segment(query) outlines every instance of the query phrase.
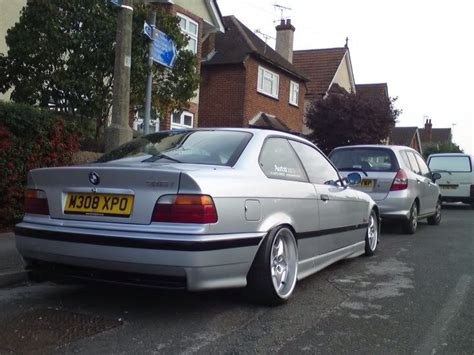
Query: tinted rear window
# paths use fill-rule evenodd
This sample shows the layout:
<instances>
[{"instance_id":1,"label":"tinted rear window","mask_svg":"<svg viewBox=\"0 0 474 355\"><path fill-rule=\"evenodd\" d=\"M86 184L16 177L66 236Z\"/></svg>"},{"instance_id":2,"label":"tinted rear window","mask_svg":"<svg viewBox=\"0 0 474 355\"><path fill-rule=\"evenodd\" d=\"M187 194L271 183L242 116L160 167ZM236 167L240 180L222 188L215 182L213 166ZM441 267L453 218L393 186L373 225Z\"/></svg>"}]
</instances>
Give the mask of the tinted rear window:
<instances>
[{"instance_id":1,"label":"tinted rear window","mask_svg":"<svg viewBox=\"0 0 474 355\"><path fill-rule=\"evenodd\" d=\"M123 145L100 158L97 162L108 162L123 159L131 160L135 162L152 162L157 161L216 165L233 165L237 160L248 142L251 138L253 134L247 132L231 131L166 131L143 136Z\"/></svg>"},{"instance_id":2,"label":"tinted rear window","mask_svg":"<svg viewBox=\"0 0 474 355\"><path fill-rule=\"evenodd\" d=\"M361 169L365 171L384 172L392 172L397 171L398 167L392 152L388 149L368 148L350 148L346 149L339 149L334 151L330 154L330 158L340 171L356 169Z\"/></svg>"},{"instance_id":3,"label":"tinted rear window","mask_svg":"<svg viewBox=\"0 0 474 355\"><path fill-rule=\"evenodd\" d=\"M469 157L463 156L435 156L430 158L429 165L430 169L434 171L439 170L444 170L452 172L471 172L472 169Z\"/></svg>"}]
</instances>

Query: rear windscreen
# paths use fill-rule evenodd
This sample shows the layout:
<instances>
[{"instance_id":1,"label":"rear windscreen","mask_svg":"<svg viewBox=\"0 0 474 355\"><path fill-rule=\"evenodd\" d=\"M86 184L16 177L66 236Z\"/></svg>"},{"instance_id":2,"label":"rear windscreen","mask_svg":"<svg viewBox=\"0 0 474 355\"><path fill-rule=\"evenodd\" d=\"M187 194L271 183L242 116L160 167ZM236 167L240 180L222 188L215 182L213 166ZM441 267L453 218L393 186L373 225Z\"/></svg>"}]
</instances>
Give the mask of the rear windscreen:
<instances>
[{"instance_id":1,"label":"rear windscreen","mask_svg":"<svg viewBox=\"0 0 474 355\"><path fill-rule=\"evenodd\" d=\"M469 157L463 156L435 156L430 158L429 165L430 169L433 171L439 170L443 170L451 172L471 172L472 169Z\"/></svg>"},{"instance_id":2,"label":"rear windscreen","mask_svg":"<svg viewBox=\"0 0 474 355\"><path fill-rule=\"evenodd\" d=\"M339 149L332 152L329 157L340 171L349 170L360 169L364 171L391 172L397 171L398 167L392 152L388 149L368 148L349 148L345 149Z\"/></svg>"}]
</instances>

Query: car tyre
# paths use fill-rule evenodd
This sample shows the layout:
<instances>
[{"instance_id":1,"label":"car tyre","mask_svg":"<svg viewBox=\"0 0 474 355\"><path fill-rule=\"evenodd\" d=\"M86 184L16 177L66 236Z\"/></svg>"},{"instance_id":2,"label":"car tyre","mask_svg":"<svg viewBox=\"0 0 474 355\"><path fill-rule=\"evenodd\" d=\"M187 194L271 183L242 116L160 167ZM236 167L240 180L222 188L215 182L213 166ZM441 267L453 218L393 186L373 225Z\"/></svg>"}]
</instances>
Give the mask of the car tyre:
<instances>
[{"instance_id":1,"label":"car tyre","mask_svg":"<svg viewBox=\"0 0 474 355\"><path fill-rule=\"evenodd\" d=\"M257 303L271 306L275 306L286 302L292 294L297 280L298 262L298 250L296 240L292 231L286 226L280 226L270 231L264 240L257 253L247 278L249 295L252 300Z\"/></svg>"},{"instance_id":2,"label":"car tyre","mask_svg":"<svg viewBox=\"0 0 474 355\"><path fill-rule=\"evenodd\" d=\"M418 207L416 203L417 202L414 202L410 210L410 214L408 219L405 223L403 227L405 233L408 234L413 234L416 232L418 225Z\"/></svg>"},{"instance_id":3,"label":"car tyre","mask_svg":"<svg viewBox=\"0 0 474 355\"><path fill-rule=\"evenodd\" d=\"M365 256L373 256L375 253L379 239L380 225L379 225L377 213L373 210L372 210L369 217L368 226L365 239Z\"/></svg>"},{"instance_id":4,"label":"car tyre","mask_svg":"<svg viewBox=\"0 0 474 355\"><path fill-rule=\"evenodd\" d=\"M429 225L439 225L441 221L441 212L442 206L440 198L437 202L436 206L436 210L435 214L427 218L427 221Z\"/></svg>"}]
</instances>

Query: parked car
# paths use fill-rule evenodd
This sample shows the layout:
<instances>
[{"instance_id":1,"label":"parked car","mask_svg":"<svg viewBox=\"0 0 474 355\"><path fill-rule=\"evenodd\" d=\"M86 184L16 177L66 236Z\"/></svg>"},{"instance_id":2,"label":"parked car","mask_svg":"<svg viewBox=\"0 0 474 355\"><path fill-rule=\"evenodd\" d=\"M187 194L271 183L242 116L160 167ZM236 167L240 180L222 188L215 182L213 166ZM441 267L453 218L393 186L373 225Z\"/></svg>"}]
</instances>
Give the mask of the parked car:
<instances>
[{"instance_id":1,"label":"parked car","mask_svg":"<svg viewBox=\"0 0 474 355\"><path fill-rule=\"evenodd\" d=\"M474 209L474 177L473 164L474 158L469 155L461 153L444 153L440 154L433 154L428 157L428 164L431 170L440 173L441 177L438 182L441 192L441 197L443 201L452 202L462 202L471 205Z\"/></svg>"},{"instance_id":2,"label":"parked car","mask_svg":"<svg viewBox=\"0 0 474 355\"><path fill-rule=\"evenodd\" d=\"M441 220L441 209L440 190L435 181L441 177L439 173L431 172L421 155L417 151L405 146L373 145L357 145L336 148L328 155L340 172L344 175L357 171L364 175L360 183L354 188L367 193L376 201L383 219L400 219L403 223L403 228L406 233L412 234L416 232L419 219L426 218L431 225L438 225Z\"/></svg>"},{"instance_id":3,"label":"parked car","mask_svg":"<svg viewBox=\"0 0 474 355\"><path fill-rule=\"evenodd\" d=\"M297 281L341 259L374 254L379 236L379 209L367 194L351 189L328 159L311 143L294 135L274 131L254 129L206 129L162 132L138 138L105 155L96 163L80 166L36 169L29 172L26 196L26 214L15 230L17 247L30 269L47 277L63 274L69 277L133 283L162 287L183 287L191 291L248 286L257 300L270 304L282 303L290 297ZM353 184L358 183L362 177L357 172L348 176Z\"/></svg>"}]
</instances>

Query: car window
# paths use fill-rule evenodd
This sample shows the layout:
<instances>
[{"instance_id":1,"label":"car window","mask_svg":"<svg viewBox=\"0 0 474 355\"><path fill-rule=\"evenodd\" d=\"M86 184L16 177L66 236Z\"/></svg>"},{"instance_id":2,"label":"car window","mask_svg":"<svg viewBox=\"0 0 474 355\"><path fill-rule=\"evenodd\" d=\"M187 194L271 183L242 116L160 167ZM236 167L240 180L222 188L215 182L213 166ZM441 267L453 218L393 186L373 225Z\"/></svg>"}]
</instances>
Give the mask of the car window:
<instances>
[{"instance_id":1,"label":"car window","mask_svg":"<svg viewBox=\"0 0 474 355\"><path fill-rule=\"evenodd\" d=\"M350 148L338 149L330 153L330 159L340 171L356 169L361 169L365 171L384 172L395 172L399 167L393 154L389 149L381 148L371 148L361 147L359 148Z\"/></svg>"},{"instance_id":2,"label":"car window","mask_svg":"<svg viewBox=\"0 0 474 355\"><path fill-rule=\"evenodd\" d=\"M253 134L247 132L216 130L191 131L169 131L156 133L144 136L125 144L101 157L97 162L108 162L133 158L138 162L170 161L182 163L207 164L214 165L233 165L237 160L248 142L251 138Z\"/></svg>"},{"instance_id":3,"label":"car window","mask_svg":"<svg viewBox=\"0 0 474 355\"><path fill-rule=\"evenodd\" d=\"M415 154L416 159L420 168L421 174L425 176L428 176L430 173L430 171L427 165L424 160L419 154Z\"/></svg>"},{"instance_id":4,"label":"car window","mask_svg":"<svg viewBox=\"0 0 474 355\"><path fill-rule=\"evenodd\" d=\"M318 151L312 147L302 143L290 140L290 143L295 150L303 164L304 167L308 175L310 182L317 184L323 184L339 180L339 176L337 172L334 168L324 156Z\"/></svg>"},{"instance_id":5,"label":"car window","mask_svg":"<svg viewBox=\"0 0 474 355\"><path fill-rule=\"evenodd\" d=\"M437 170L445 170L451 172L471 172L472 169L469 157L465 156L434 156L430 158L429 163L430 168L434 171Z\"/></svg>"},{"instance_id":6,"label":"car window","mask_svg":"<svg viewBox=\"0 0 474 355\"><path fill-rule=\"evenodd\" d=\"M287 140L283 138L268 138L265 142L260 155L259 162L262 169L266 176L270 178L297 181L308 181L302 166L295 152L292 148Z\"/></svg>"},{"instance_id":7,"label":"car window","mask_svg":"<svg viewBox=\"0 0 474 355\"><path fill-rule=\"evenodd\" d=\"M411 168L411 170L417 174L421 174L421 171L419 167L415 156L413 152L409 151L407 151L406 154L409 160Z\"/></svg>"}]
</instances>

